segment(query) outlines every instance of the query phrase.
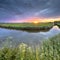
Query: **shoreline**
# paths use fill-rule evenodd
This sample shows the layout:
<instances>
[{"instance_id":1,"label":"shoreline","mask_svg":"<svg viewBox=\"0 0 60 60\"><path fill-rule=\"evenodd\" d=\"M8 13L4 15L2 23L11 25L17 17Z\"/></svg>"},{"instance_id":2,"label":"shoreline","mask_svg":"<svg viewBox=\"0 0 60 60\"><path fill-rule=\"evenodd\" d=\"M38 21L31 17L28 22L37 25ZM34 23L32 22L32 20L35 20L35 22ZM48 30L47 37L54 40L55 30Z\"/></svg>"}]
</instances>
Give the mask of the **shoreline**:
<instances>
[{"instance_id":1,"label":"shoreline","mask_svg":"<svg viewBox=\"0 0 60 60\"><path fill-rule=\"evenodd\" d=\"M0 28L3 28L15 30L19 30L31 32L37 32L44 31L48 31L54 26L46 27L42 27L44 26L40 27L17 27L5 26L1 26L0 24Z\"/></svg>"}]
</instances>

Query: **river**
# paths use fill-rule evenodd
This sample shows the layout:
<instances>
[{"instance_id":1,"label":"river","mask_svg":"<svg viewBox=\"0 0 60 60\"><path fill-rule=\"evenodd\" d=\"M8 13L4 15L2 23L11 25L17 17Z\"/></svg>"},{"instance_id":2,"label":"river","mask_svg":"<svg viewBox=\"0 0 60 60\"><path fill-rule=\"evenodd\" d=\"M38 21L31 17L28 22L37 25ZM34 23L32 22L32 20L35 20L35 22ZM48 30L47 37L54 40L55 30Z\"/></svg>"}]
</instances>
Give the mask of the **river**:
<instances>
[{"instance_id":1,"label":"river","mask_svg":"<svg viewBox=\"0 0 60 60\"><path fill-rule=\"evenodd\" d=\"M50 29L50 30L46 32L40 31L42 32L31 32L33 33L30 32L18 30L12 30L8 29L0 28L0 47L7 47L5 46L10 47L15 47L19 45L21 43L25 43L29 45L37 45L43 40L45 40L54 36L60 33L60 30L58 26L52 26L54 27Z\"/></svg>"}]
</instances>

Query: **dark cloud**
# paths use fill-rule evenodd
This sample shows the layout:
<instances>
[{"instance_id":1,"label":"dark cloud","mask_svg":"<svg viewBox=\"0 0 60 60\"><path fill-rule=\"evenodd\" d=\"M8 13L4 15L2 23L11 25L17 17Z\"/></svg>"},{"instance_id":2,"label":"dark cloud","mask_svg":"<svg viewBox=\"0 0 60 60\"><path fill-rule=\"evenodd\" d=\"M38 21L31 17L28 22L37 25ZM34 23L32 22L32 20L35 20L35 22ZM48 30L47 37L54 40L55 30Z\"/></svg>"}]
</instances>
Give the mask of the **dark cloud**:
<instances>
[{"instance_id":1,"label":"dark cloud","mask_svg":"<svg viewBox=\"0 0 60 60\"><path fill-rule=\"evenodd\" d=\"M13 19L22 18L34 16L41 17L54 17L58 16L56 17L60 16L60 0L0 0L0 20L6 19L10 19L8 18Z\"/></svg>"}]
</instances>

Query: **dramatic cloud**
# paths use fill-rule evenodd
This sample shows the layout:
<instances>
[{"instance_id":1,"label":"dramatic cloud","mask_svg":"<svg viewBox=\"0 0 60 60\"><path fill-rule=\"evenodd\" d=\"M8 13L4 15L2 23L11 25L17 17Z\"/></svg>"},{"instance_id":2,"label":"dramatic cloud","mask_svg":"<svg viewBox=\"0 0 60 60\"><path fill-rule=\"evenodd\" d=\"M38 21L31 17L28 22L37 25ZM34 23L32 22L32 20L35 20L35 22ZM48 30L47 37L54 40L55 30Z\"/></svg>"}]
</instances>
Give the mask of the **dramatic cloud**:
<instances>
[{"instance_id":1,"label":"dramatic cloud","mask_svg":"<svg viewBox=\"0 0 60 60\"><path fill-rule=\"evenodd\" d=\"M20 20L30 17L37 17L42 18L40 17L46 18L50 18L59 17L60 15L60 0L0 0L0 22L7 21L8 21L12 20L10 21L14 20L18 19L16 20Z\"/></svg>"}]
</instances>

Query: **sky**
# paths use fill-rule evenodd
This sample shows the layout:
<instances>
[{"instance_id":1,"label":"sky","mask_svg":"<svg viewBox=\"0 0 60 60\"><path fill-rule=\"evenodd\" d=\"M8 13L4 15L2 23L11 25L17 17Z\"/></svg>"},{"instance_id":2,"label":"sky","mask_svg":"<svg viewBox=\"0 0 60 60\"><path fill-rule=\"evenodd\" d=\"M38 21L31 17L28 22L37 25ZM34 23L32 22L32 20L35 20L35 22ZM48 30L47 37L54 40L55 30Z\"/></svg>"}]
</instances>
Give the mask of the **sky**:
<instances>
[{"instance_id":1,"label":"sky","mask_svg":"<svg viewBox=\"0 0 60 60\"><path fill-rule=\"evenodd\" d=\"M60 0L0 0L0 22L27 22L40 21L38 22L43 21L49 21L52 20L50 21L55 20L59 20L60 18Z\"/></svg>"}]
</instances>

